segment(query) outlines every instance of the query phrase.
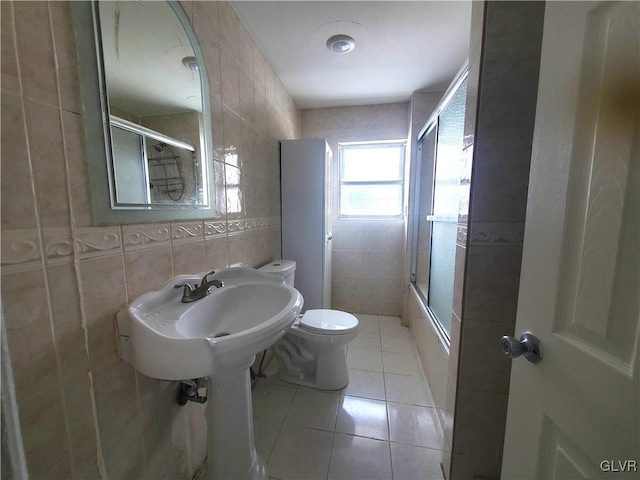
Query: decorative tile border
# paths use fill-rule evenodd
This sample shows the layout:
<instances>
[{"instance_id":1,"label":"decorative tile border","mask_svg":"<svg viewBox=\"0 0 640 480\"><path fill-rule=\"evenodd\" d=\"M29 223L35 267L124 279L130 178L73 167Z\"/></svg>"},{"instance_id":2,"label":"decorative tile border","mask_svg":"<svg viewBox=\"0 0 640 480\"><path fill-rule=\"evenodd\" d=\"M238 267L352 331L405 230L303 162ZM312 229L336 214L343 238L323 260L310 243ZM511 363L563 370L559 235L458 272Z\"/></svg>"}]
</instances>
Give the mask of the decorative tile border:
<instances>
[{"instance_id":1,"label":"decorative tile border","mask_svg":"<svg viewBox=\"0 0 640 480\"><path fill-rule=\"evenodd\" d=\"M470 230L469 239L469 245L522 245L524 238L524 223L474 223L472 222L469 227Z\"/></svg>"},{"instance_id":2,"label":"decorative tile border","mask_svg":"<svg viewBox=\"0 0 640 480\"><path fill-rule=\"evenodd\" d=\"M76 229L76 248L79 258L83 259L118 254L122 254L122 244L121 231L119 226L111 227L86 227Z\"/></svg>"},{"instance_id":3,"label":"decorative tile border","mask_svg":"<svg viewBox=\"0 0 640 480\"><path fill-rule=\"evenodd\" d=\"M256 218L245 219L245 225L244 230L247 231L253 230L257 228L260 228L260 219Z\"/></svg>"},{"instance_id":4,"label":"decorative tile border","mask_svg":"<svg viewBox=\"0 0 640 480\"><path fill-rule=\"evenodd\" d=\"M281 225L281 217L262 217L256 219L256 228L265 228L279 226Z\"/></svg>"},{"instance_id":5,"label":"decorative tile border","mask_svg":"<svg viewBox=\"0 0 640 480\"><path fill-rule=\"evenodd\" d=\"M40 233L37 229L21 230L9 230L1 232L2 238L1 264L3 273L43 268L42 257L44 253L46 265L54 265L73 262L75 253L80 260L104 256L115 255L137 250L201 241L214 238L242 234L240 233L281 226L281 218L277 216L229 220L213 220L202 222L182 222L170 224L148 224L100 227L83 227L75 230L75 241L71 230L64 228L43 229L41 234L44 245L42 250Z\"/></svg>"},{"instance_id":6,"label":"decorative tile border","mask_svg":"<svg viewBox=\"0 0 640 480\"><path fill-rule=\"evenodd\" d=\"M171 240L174 245L200 241L204 239L204 231L202 222L180 222L171 224Z\"/></svg>"},{"instance_id":7,"label":"decorative tile border","mask_svg":"<svg viewBox=\"0 0 640 480\"><path fill-rule=\"evenodd\" d=\"M229 236L237 235L243 232L263 228L275 227L281 225L281 217L259 217L255 218L250 218L239 220L227 220L227 231Z\"/></svg>"},{"instance_id":8,"label":"decorative tile border","mask_svg":"<svg viewBox=\"0 0 640 480\"><path fill-rule=\"evenodd\" d=\"M217 237L222 236L226 236L227 232L227 223L224 219L219 221L204 221L204 233L205 239Z\"/></svg>"},{"instance_id":9,"label":"decorative tile border","mask_svg":"<svg viewBox=\"0 0 640 480\"><path fill-rule=\"evenodd\" d=\"M141 225L130 225L122 227L123 233L123 242L125 251L131 251L162 246L167 246L171 244L170 224L143 224Z\"/></svg>"},{"instance_id":10,"label":"decorative tile border","mask_svg":"<svg viewBox=\"0 0 640 480\"><path fill-rule=\"evenodd\" d=\"M2 231L1 237L2 241L1 256L1 263L3 273L31 270L42 267L40 241L38 230L33 229L27 230L14 230Z\"/></svg>"},{"instance_id":11,"label":"decorative tile border","mask_svg":"<svg viewBox=\"0 0 640 480\"><path fill-rule=\"evenodd\" d=\"M74 244L70 229L60 228L56 229L44 229L43 233L45 248L45 253L47 264L53 265L73 262Z\"/></svg>"},{"instance_id":12,"label":"decorative tile border","mask_svg":"<svg viewBox=\"0 0 640 480\"><path fill-rule=\"evenodd\" d=\"M227 221L227 231L229 236L236 235L241 233L245 230L246 224L246 219L239 220L231 220Z\"/></svg>"}]
</instances>

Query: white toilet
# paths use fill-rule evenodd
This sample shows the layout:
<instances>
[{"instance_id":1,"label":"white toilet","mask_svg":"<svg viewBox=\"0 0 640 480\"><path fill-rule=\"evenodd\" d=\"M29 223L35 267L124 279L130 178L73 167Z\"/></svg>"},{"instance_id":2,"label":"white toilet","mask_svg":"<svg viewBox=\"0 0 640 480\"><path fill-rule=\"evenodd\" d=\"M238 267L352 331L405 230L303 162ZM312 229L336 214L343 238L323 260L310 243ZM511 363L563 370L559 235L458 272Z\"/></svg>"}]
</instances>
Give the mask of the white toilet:
<instances>
[{"instance_id":1,"label":"white toilet","mask_svg":"<svg viewBox=\"0 0 640 480\"><path fill-rule=\"evenodd\" d=\"M278 362L280 378L287 382L324 390L337 390L345 387L349 382L346 360L346 346L357 337L358 318L345 312L327 309L307 310L297 318L286 335L272 347ZM296 263L290 260L276 260L258 269L263 272L282 276L286 284L294 286Z\"/></svg>"}]
</instances>

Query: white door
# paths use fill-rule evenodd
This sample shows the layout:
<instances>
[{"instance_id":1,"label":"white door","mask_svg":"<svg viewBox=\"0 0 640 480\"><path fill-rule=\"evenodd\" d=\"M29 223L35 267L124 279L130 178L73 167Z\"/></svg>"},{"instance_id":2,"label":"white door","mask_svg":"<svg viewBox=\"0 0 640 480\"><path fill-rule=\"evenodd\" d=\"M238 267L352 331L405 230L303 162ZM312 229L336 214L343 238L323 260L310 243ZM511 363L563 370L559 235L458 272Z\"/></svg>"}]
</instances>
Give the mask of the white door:
<instances>
[{"instance_id":1,"label":"white door","mask_svg":"<svg viewBox=\"0 0 640 480\"><path fill-rule=\"evenodd\" d=\"M540 76L516 334L531 331L541 340L542 360L535 365L522 357L513 360L502 475L502 479L640 478L640 391L639 387L640 275L640 138L640 2L547 2L546 7Z\"/></svg>"}]
</instances>

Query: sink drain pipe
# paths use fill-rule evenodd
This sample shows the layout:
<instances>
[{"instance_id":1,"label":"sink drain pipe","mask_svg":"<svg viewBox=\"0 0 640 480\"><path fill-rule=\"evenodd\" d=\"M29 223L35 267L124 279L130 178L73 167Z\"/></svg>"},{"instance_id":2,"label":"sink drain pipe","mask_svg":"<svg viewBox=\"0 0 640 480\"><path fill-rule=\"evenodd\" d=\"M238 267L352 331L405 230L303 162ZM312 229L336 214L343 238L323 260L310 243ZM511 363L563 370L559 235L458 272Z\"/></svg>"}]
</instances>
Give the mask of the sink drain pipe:
<instances>
[{"instance_id":1,"label":"sink drain pipe","mask_svg":"<svg viewBox=\"0 0 640 480\"><path fill-rule=\"evenodd\" d=\"M260 363L259 362L258 373L254 372L253 368L250 368L251 390L255 387L257 383L260 378L266 378L267 376L263 371L263 365L267 351L267 349L265 349L262 355Z\"/></svg>"},{"instance_id":2,"label":"sink drain pipe","mask_svg":"<svg viewBox=\"0 0 640 480\"><path fill-rule=\"evenodd\" d=\"M178 391L177 400L179 405L182 406L186 405L189 401L203 404L208 400L206 395L199 395L198 391L201 387L206 389L208 382L208 378L204 377L195 379L181 381Z\"/></svg>"}]
</instances>

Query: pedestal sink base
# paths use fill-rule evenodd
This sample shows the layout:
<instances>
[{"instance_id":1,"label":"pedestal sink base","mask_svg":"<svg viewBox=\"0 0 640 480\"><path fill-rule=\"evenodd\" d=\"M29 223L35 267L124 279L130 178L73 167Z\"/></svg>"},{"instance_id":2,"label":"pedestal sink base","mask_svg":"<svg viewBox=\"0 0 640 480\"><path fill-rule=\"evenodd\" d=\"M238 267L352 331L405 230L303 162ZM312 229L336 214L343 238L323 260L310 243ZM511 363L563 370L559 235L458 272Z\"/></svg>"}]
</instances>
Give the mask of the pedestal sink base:
<instances>
[{"instance_id":1,"label":"pedestal sink base","mask_svg":"<svg viewBox=\"0 0 640 480\"><path fill-rule=\"evenodd\" d=\"M255 469L249 478L252 480L268 480L269 476L266 463L262 456L258 454L258 462Z\"/></svg>"},{"instance_id":2,"label":"pedestal sink base","mask_svg":"<svg viewBox=\"0 0 640 480\"><path fill-rule=\"evenodd\" d=\"M209 480L237 479L268 480L267 464L256 452L254 440L251 391L249 369L255 357L251 357L247 363L233 368L226 368L224 372L209 377L208 405L206 410L208 438L207 473L205 478Z\"/></svg>"},{"instance_id":3,"label":"pedestal sink base","mask_svg":"<svg viewBox=\"0 0 640 480\"><path fill-rule=\"evenodd\" d=\"M257 454L254 442L249 368L258 353L263 351L284 336L301 310L303 303L302 295L291 286L285 285L283 278L250 268L240 267L193 275L179 275L159 289L140 296L117 314L117 328L122 358L135 366L138 371L152 378L173 381L205 377L209 378L208 403L206 409L207 427L207 468L202 477L213 480L230 479L268 479L266 464ZM183 303L184 290L176 289L176 285L188 285L196 290L208 281L216 281L223 285L194 302Z\"/></svg>"}]
</instances>

